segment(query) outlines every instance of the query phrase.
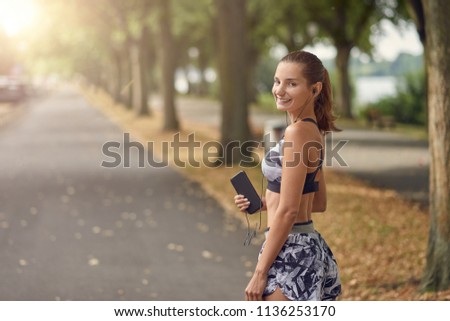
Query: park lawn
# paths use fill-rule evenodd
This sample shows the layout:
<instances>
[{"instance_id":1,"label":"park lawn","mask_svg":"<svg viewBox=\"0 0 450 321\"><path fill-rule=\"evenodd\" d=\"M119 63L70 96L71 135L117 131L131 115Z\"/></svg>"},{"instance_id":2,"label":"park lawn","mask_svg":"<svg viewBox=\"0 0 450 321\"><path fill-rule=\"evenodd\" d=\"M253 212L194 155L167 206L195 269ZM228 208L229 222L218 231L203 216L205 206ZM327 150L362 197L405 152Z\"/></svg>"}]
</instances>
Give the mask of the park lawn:
<instances>
[{"instance_id":1,"label":"park lawn","mask_svg":"<svg viewBox=\"0 0 450 321\"><path fill-rule=\"evenodd\" d=\"M316 228L328 242L339 264L343 289L343 293L339 300L450 300L450 291L422 294L418 292L421 275L424 268L428 233L428 211L404 200L394 191L378 189L344 174L325 169L327 184L328 208L325 213L316 213L313 218ZM163 142L172 142L176 133L162 132L162 115L156 113L151 117L135 117L132 111L114 103L104 92L83 88L84 95L90 102L135 139L140 140L145 145L150 141L154 142L154 153L161 155ZM206 166L181 168L177 166L172 166L182 174L200 183L203 188L223 206L228 217L237 217L246 226L245 216L234 207L233 198L235 192L229 182L230 177L240 170L239 166L214 168ZM188 123L181 121L180 140L187 140L188 135L195 132L195 138L203 143L210 140L218 140L219 136L218 132L205 125ZM261 174L260 167L256 165L245 169L258 191L261 185ZM195 160L204 163L199 147L195 154ZM253 227L259 220L259 215L252 215L250 219ZM259 233L253 241L258 244L262 243L263 233ZM179 160L187 160L187 153L181 153ZM262 150L257 150L258 157L262 157ZM262 219L263 225L266 219L263 211Z\"/></svg>"}]
</instances>

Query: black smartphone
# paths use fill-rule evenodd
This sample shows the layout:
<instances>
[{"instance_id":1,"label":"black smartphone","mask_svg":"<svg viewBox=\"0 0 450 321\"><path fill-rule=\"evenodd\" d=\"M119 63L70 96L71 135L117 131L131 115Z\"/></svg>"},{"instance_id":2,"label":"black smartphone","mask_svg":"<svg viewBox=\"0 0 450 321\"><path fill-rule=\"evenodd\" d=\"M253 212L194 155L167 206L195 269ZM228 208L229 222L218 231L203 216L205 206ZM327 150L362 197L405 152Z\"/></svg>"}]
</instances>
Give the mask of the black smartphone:
<instances>
[{"instance_id":1,"label":"black smartphone","mask_svg":"<svg viewBox=\"0 0 450 321\"><path fill-rule=\"evenodd\" d=\"M241 171L231 178L230 180L235 189L237 193L245 196L249 200L250 204L246 211L250 214L254 214L257 211L262 207L262 203L261 199L252 184L245 171Z\"/></svg>"}]
</instances>

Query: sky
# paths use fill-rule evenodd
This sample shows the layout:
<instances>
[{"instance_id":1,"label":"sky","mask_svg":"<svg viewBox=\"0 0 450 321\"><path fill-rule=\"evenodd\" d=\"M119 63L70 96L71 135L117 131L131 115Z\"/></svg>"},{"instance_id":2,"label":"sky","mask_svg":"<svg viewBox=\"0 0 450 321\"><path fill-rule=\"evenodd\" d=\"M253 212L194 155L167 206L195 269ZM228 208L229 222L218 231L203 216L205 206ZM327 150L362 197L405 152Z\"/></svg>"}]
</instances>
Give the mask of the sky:
<instances>
[{"instance_id":1,"label":"sky","mask_svg":"<svg viewBox=\"0 0 450 321\"><path fill-rule=\"evenodd\" d=\"M413 23L404 24L400 30L389 21L384 19L381 23L381 28L383 32L383 35L377 36L372 36L372 43L376 44L373 54L376 60L382 59L391 61L396 59L397 55L402 52L418 55L423 53L423 47L418 36L415 26ZM304 50L309 50L317 55L322 60L335 58L336 52L335 47L322 45L317 45L313 47L308 47ZM358 54L356 49L355 54Z\"/></svg>"},{"instance_id":2,"label":"sky","mask_svg":"<svg viewBox=\"0 0 450 321\"><path fill-rule=\"evenodd\" d=\"M381 25L387 35L378 39L373 37L377 44L376 49L376 53L388 60L394 60L397 56L399 52L405 52L417 55L423 53L423 46L419 38L415 25L412 23L408 24L403 28L399 29L393 25L390 21L384 20Z\"/></svg>"}]
</instances>

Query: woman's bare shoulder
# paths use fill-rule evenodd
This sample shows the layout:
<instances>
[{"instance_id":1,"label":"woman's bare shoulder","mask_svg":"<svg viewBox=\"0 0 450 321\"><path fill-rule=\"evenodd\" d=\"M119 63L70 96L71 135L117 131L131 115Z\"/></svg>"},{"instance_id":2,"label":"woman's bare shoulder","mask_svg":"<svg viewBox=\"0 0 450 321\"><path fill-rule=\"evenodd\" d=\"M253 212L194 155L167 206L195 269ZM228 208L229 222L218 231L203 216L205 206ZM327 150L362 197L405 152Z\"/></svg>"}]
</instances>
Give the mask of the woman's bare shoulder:
<instances>
[{"instance_id":1,"label":"woman's bare shoulder","mask_svg":"<svg viewBox=\"0 0 450 321\"><path fill-rule=\"evenodd\" d=\"M285 141L298 142L304 142L315 141L322 142L320 133L314 125L310 123L304 122L299 122L288 125L285 130L284 137Z\"/></svg>"}]
</instances>

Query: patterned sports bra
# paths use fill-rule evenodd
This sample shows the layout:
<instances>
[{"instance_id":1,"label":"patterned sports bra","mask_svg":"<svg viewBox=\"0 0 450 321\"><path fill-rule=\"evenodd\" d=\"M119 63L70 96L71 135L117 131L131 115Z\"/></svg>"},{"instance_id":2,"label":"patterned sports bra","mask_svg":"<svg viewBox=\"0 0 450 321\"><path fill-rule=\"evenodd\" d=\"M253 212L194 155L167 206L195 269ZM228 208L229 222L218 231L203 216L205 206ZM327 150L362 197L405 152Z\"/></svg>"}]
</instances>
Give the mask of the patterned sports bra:
<instances>
[{"instance_id":1,"label":"patterned sports bra","mask_svg":"<svg viewBox=\"0 0 450 321\"><path fill-rule=\"evenodd\" d=\"M273 192L280 193L281 184L282 162L282 153L284 141L284 136L276 145L275 147L271 148L262 161L262 170L263 174L268 181L267 189ZM319 191L319 182L315 182L315 178L318 172L322 167L323 161L323 153L321 149L321 153L319 161L319 165L314 172L308 173L307 172L302 194L305 194ZM317 122L310 118L306 118L301 121L314 122L317 126Z\"/></svg>"}]
</instances>

